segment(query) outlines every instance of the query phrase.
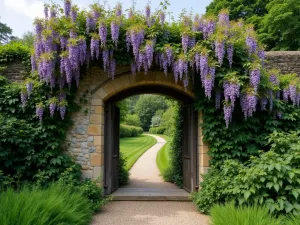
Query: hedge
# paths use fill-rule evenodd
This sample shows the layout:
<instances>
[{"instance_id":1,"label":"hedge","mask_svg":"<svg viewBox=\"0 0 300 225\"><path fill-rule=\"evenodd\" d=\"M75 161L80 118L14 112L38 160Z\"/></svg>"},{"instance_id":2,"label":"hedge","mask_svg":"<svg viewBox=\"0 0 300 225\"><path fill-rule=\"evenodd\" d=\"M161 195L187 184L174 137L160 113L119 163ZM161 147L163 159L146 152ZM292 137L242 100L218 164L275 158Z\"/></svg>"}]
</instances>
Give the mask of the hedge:
<instances>
[{"instance_id":1,"label":"hedge","mask_svg":"<svg viewBox=\"0 0 300 225\"><path fill-rule=\"evenodd\" d=\"M143 129L140 127L131 126L123 124L121 124L120 127L120 135L121 139L123 137L135 137L139 136L143 133Z\"/></svg>"},{"instance_id":2,"label":"hedge","mask_svg":"<svg viewBox=\"0 0 300 225\"><path fill-rule=\"evenodd\" d=\"M149 132L153 134L164 134L164 133L166 129L165 127L153 127L149 129Z\"/></svg>"}]
</instances>

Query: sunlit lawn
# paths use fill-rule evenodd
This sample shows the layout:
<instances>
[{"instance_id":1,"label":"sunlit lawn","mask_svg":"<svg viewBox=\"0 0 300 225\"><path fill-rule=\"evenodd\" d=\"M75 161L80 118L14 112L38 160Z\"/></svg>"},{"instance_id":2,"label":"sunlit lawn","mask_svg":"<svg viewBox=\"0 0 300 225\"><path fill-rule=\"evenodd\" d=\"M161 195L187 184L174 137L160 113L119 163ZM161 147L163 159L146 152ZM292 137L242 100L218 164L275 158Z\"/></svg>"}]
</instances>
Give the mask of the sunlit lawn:
<instances>
[{"instance_id":1,"label":"sunlit lawn","mask_svg":"<svg viewBox=\"0 0 300 225\"><path fill-rule=\"evenodd\" d=\"M163 138L168 142L160 149L160 150L157 155L156 162L159 169L161 175L169 166L170 160L169 154L170 144L171 138L165 135L158 135Z\"/></svg>"},{"instance_id":2,"label":"sunlit lawn","mask_svg":"<svg viewBox=\"0 0 300 225\"><path fill-rule=\"evenodd\" d=\"M127 168L130 169L137 160L143 153L157 143L156 139L150 136L142 135L138 137L125 138L121 138L120 141L120 150L121 152L125 157L127 161Z\"/></svg>"}]
</instances>

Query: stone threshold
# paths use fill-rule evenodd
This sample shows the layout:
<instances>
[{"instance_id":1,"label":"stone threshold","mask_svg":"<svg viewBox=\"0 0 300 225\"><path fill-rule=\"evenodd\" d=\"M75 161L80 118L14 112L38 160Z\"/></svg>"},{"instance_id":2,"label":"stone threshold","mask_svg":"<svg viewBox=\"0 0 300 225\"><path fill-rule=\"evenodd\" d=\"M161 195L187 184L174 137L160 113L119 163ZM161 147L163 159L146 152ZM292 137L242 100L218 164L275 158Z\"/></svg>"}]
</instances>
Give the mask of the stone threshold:
<instances>
[{"instance_id":1,"label":"stone threshold","mask_svg":"<svg viewBox=\"0 0 300 225\"><path fill-rule=\"evenodd\" d=\"M158 188L119 188L111 195L113 201L181 201L185 202L192 201L190 197L190 193L186 192L184 189Z\"/></svg>"}]
</instances>

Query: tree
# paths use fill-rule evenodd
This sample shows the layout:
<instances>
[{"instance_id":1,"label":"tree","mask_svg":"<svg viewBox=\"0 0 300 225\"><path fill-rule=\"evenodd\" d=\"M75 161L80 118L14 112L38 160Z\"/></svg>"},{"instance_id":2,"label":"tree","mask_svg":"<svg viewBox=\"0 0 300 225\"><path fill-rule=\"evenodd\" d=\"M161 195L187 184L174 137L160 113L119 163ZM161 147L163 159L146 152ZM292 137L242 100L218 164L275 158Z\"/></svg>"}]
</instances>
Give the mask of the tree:
<instances>
[{"instance_id":1,"label":"tree","mask_svg":"<svg viewBox=\"0 0 300 225\"><path fill-rule=\"evenodd\" d=\"M261 41L265 44L267 49L276 50L300 50L300 7L299 0L273 0L267 5L267 9L269 13L265 15L260 27L259 32L259 37Z\"/></svg>"},{"instance_id":2,"label":"tree","mask_svg":"<svg viewBox=\"0 0 300 225\"><path fill-rule=\"evenodd\" d=\"M21 39L20 40L21 43L29 47L33 47L34 43L34 33L30 31L29 31L25 33L24 33Z\"/></svg>"},{"instance_id":3,"label":"tree","mask_svg":"<svg viewBox=\"0 0 300 225\"><path fill-rule=\"evenodd\" d=\"M135 108L135 112L137 113L140 118L144 131L148 131L150 127L152 118L158 110L166 110L168 107L165 97L157 95L142 95L138 100Z\"/></svg>"},{"instance_id":4,"label":"tree","mask_svg":"<svg viewBox=\"0 0 300 225\"><path fill-rule=\"evenodd\" d=\"M272 1L273 0L213 0L207 7L206 9L207 13L211 14L216 15L224 8L228 8L230 12L230 18L233 20L244 19L246 22L251 23L255 25L257 28L264 15L268 13L266 6L268 3Z\"/></svg>"},{"instance_id":5,"label":"tree","mask_svg":"<svg viewBox=\"0 0 300 225\"><path fill-rule=\"evenodd\" d=\"M7 43L11 40L16 38L12 36L12 29L5 24L0 22L0 44L2 44L2 45Z\"/></svg>"},{"instance_id":6,"label":"tree","mask_svg":"<svg viewBox=\"0 0 300 225\"><path fill-rule=\"evenodd\" d=\"M129 114L125 116L125 124L127 125L139 127L141 126L141 122L140 119L137 114L134 114L132 115Z\"/></svg>"}]
</instances>

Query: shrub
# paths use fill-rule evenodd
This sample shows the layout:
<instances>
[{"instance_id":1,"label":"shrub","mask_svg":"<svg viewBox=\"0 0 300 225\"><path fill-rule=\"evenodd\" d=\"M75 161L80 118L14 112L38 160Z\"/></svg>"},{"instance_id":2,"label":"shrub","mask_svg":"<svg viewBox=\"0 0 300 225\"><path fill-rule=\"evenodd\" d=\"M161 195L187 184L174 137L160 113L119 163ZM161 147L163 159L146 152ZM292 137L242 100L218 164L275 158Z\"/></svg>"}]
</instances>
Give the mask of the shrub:
<instances>
[{"instance_id":1,"label":"shrub","mask_svg":"<svg viewBox=\"0 0 300 225\"><path fill-rule=\"evenodd\" d=\"M136 127L123 124L121 124L120 127L120 137L135 137L139 136L143 133L143 129L140 127Z\"/></svg>"},{"instance_id":2,"label":"shrub","mask_svg":"<svg viewBox=\"0 0 300 225\"><path fill-rule=\"evenodd\" d=\"M162 174L165 181L174 183L175 184L180 187L182 187L183 183L183 174L182 153L183 155L182 148L182 143L183 121L183 109L182 105L178 104L177 104L174 117L174 121L176 121L175 126L174 132L172 136L172 141L171 139L169 154L170 152L170 167L166 169L164 173Z\"/></svg>"},{"instance_id":3,"label":"shrub","mask_svg":"<svg viewBox=\"0 0 300 225\"><path fill-rule=\"evenodd\" d=\"M212 169L208 174L204 176L204 182L200 183L201 189L198 193L194 195L194 202L201 212L207 213L214 203L221 203L232 200L236 200L239 205L256 204L266 206L272 212L279 214L291 213L296 214L300 214L299 194L300 196L300 156L299 152L300 148L300 143L299 132L283 133L274 132L270 135L269 142L271 149L269 152L262 152L259 157L252 157L248 163L244 164L231 160L226 161L220 169Z\"/></svg>"},{"instance_id":4,"label":"shrub","mask_svg":"<svg viewBox=\"0 0 300 225\"><path fill-rule=\"evenodd\" d=\"M59 224L70 225L88 225L92 218L92 213L91 204L82 193L70 190L69 187L62 187L61 185L54 184L45 189L41 189L35 188L31 189L27 187L22 188L21 190L17 192L13 189L9 189L4 192L0 193L0 217L1 225L46 225L55 225Z\"/></svg>"},{"instance_id":5,"label":"shrub","mask_svg":"<svg viewBox=\"0 0 300 225\"><path fill-rule=\"evenodd\" d=\"M152 134L164 134L166 129L163 127L153 127L149 129L149 132Z\"/></svg>"},{"instance_id":6,"label":"shrub","mask_svg":"<svg viewBox=\"0 0 300 225\"><path fill-rule=\"evenodd\" d=\"M225 203L229 198L228 194L225 191L231 184L234 178L238 173L240 167L240 163L232 160L228 160L230 161L226 161L224 166L227 169L220 170L215 168L211 168L207 174L202 175L203 180L200 184L200 188L201 188L199 192L193 194L193 201L199 211L203 213L208 213L211 207L215 204L221 203Z\"/></svg>"},{"instance_id":7,"label":"shrub","mask_svg":"<svg viewBox=\"0 0 300 225\"><path fill-rule=\"evenodd\" d=\"M255 205L253 206L243 206L235 207L234 203L232 202L224 205L215 205L211 210L211 225L225 225L223 224L237 225L282 225L282 221L273 217L269 212L268 208Z\"/></svg>"},{"instance_id":8,"label":"shrub","mask_svg":"<svg viewBox=\"0 0 300 225\"><path fill-rule=\"evenodd\" d=\"M129 180L129 176L130 176L129 172L127 168L127 164L125 156L120 152L119 165L119 183L120 185L124 185L128 184Z\"/></svg>"},{"instance_id":9,"label":"shrub","mask_svg":"<svg viewBox=\"0 0 300 225\"><path fill-rule=\"evenodd\" d=\"M89 201L91 205L91 209L96 212L100 210L102 206L106 204L110 199L105 197L103 188L99 187L96 182L89 179L85 179L84 181L79 181L75 175L74 177L73 168L69 168L63 173L62 173L58 181L58 184L64 187L68 187L70 191L76 193L80 193Z\"/></svg>"},{"instance_id":10,"label":"shrub","mask_svg":"<svg viewBox=\"0 0 300 225\"><path fill-rule=\"evenodd\" d=\"M132 114L134 115L129 114L125 116L125 122L123 122L127 125L138 127L142 126L141 125L141 123L140 119L137 114Z\"/></svg>"}]
</instances>

